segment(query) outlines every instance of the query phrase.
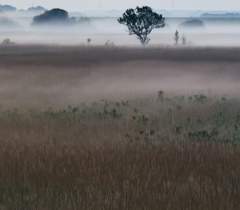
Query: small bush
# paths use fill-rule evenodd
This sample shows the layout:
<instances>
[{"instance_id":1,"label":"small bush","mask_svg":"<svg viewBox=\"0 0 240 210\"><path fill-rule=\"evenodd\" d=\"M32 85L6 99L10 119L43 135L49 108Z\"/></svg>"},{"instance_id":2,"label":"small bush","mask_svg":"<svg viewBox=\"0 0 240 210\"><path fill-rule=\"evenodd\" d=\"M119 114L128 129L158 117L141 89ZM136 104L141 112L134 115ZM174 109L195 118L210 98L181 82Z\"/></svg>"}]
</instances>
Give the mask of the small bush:
<instances>
[{"instance_id":1,"label":"small bush","mask_svg":"<svg viewBox=\"0 0 240 210\"><path fill-rule=\"evenodd\" d=\"M115 46L114 42L109 40L108 39L105 43L106 48L107 47L111 47Z\"/></svg>"},{"instance_id":2,"label":"small bush","mask_svg":"<svg viewBox=\"0 0 240 210\"><path fill-rule=\"evenodd\" d=\"M179 27L182 28L203 28L204 26L204 22L201 20L193 19L195 20L189 20L182 23L181 23Z\"/></svg>"},{"instance_id":3,"label":"small bush","mask_svg":"<svg viewBox=\"0 0 240 210\"><path fill-rule=\"evenodd\" d=\"M16 43L12 42L9 38L7 38L3 40L2 43L4 45L14 45Z\"/></svg>"}]
</instances>

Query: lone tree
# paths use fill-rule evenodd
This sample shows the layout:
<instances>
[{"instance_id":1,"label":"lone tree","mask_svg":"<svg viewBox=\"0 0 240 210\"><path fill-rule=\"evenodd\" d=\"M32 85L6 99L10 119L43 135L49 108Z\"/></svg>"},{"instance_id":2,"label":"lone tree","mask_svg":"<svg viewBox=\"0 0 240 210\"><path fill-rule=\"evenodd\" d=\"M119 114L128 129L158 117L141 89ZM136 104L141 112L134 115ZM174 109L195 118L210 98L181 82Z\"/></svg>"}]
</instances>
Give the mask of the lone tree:
<instances>
[{"instance_id":1,"label":"lone tree","mask_svg":"<svg viewBox=\"0 0 240 210\"><path fill-rule=\"evenodd\" d=\"M129 35L136 35L139 40L141 41L142 45L146 45L150 40L148 36L154 28L163 28L165 25L165 18L161 17L163 16L158 14L154 12L153 12L151 8L147 6L143 6L142 8L138 7L137 6L135 10L133 9L127 9L126 11L118 20L119 23L127 26L128 28Z\"/></svg>"}]
</instances>

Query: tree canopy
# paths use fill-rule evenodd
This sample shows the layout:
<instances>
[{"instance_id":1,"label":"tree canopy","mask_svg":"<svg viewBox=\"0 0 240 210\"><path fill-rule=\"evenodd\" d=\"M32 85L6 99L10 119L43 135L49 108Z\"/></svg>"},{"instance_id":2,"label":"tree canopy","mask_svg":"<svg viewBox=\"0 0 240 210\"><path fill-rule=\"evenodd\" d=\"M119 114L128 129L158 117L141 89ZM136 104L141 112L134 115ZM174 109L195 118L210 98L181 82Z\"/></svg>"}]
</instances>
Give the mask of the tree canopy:
<instances>
[{"instance_id":1,"label":"tree canopy","mask_svg":"<svg viewBox=\"0 0 240 210\"><path fill-rule=\"evenodd\" d=\"M56 8L57 9L51 9L53 10L46 11L42 14L34 17L33 20L33 24L35 25L40 24L63 23L68 23L72 21L71 17L70 19L68 13L68 12L64 10Z\"/></svg>"},{"instance_id":2,"label":"tree canopy","mask_svg":"<svg viewBox=\"0 0 240 210\"><path fill-rule=\"evenodd\" d=\"M127 26L128 28L129 35L136 35L143 45L147 44L150 40L148 36L152 31L153 29L158 28L163 28L165 25L165 18L161 17L163 16L154 12L153 12L151 8L147 6L142 6L144 7L136 7L136 9L127 9L126 11L118 20L119 23Z\"/></svg>"}]
</instances>

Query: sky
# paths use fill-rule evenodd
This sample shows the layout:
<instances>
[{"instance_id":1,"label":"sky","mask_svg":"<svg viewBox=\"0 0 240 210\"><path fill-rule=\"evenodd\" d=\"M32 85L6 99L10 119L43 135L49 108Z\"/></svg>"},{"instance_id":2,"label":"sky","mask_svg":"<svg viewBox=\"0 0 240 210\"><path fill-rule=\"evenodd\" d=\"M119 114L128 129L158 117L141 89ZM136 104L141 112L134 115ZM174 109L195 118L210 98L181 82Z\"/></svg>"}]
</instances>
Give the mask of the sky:
<instances>
[{"instance_id":1,"label":"sky","mask_svg":"<svg viewBox=\"0 0 240 210\"><path fill-rule=\"evenodd\" d=\"M240 0L5 0L0 0L0 4L7 4L12 5L20 9L24 9L28 8L32 6L36 6L40 5L48 9L57 8L61 8L70 11L79 11L89 9L99 9L99 1L100 1L100 9L121 9L134 8L137 6L141 6L146 5L151 7L155 9L165 9L172 10L170 9L183 10L222 10L226 11L227 10L240 11Z\"/></svg>"}]
</instances>

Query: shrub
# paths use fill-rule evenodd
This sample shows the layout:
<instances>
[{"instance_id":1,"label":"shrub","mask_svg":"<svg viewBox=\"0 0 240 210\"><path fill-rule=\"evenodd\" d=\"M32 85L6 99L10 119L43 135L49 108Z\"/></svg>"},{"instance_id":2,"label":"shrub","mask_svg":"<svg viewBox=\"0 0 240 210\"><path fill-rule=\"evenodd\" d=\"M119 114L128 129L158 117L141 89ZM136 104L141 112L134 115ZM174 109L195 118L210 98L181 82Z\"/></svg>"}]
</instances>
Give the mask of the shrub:
<instances>
[{"instance_id":1,"label":"shrub","mask_svg":"<svg viewBox=\"0 0 240 210\"><path fill-rule=\"evenodd\" d=\"M105 43L105 46L110 47L111 47L115 46L114 42L109 40L108 39Z\"/></svg>"},{"instance_id":2,"label":"shrub","mask_svg":"<svg viewBox=\"0 0 240 210\"><path fill-rule=\"evenodd\" d=\"M189 20L182 23L181 23L179 27L182 28L203 28L204 26L204 22L200 20L195 19L193 20Z\"/></svg>"},{"instance_id":3,"label":"shrub","mask_svg":"<svg viewBox=\"0 0 240 210\"><path fill-rule=\"evenodd\" d=\"M12 42L9 38L7 38L2 41L2 45L14 45L16 43Z\"/></svg>"}]
</instances>

